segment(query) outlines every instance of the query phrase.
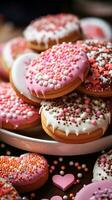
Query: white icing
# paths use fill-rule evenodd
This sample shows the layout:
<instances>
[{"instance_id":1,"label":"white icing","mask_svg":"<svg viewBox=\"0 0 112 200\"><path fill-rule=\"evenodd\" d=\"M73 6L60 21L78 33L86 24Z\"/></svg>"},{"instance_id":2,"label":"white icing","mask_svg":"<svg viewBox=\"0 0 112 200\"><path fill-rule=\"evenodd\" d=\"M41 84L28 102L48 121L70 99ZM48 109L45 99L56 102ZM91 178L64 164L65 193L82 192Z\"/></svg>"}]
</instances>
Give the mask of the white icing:
<instances>
[{"instance_id":1,"label":"white icing","mask_svg":"<svg viewBox=\"0 0 112 200\"><path fill-rule=\"evenodd\" d=\"M26 53L26 54L19 56L15 61L13 67L11 71L11 75L12 81L14 85L20 93L24 95L24 96L32 101L37 102L37 98L31 95L31 94L28 89L26 85L25 77L26 71L26 62L30 62L31 59L36 58L38 54L34 53Z\"/></svg>"},{"instance_id":2,"label":"white icing","mask_svg":"<svg viewBox=\"0 0 112 200\"><path fill-rule=\"evenodd\" d=\"M111 180L112 182L112 175L110 175L107 174L108 170L109 170L108 167L108 160L112 160L112 152L111 155L107 155L106 158L107 156L107 163L104 171L103 165L101 168L98 164L98 161L100 158L97 160L94 166L93 173L93 181L98 181L107 179L105 180ZM111 167L111 174L112 174L112 165Z\"/></svg>"},{"instance_id":3,"label":"white icing","mask_svg":"<svg viewBox=\"0 0 112 200\"><path fill-rule=\"evenodd\" d=\"M101 19L97 18L89 17L90 18L85 18L81 20L80 21L82 28L83 30L83 26L84 27L89 24L92 25L100 27L102 29L103 28L105 34L105 38L103 39L111 40L112 38L112 29L110 25L108 23Z\"/></svg>"},{"instance_id":4,"label":"white icing","mask_svg":"<svg viewBox=\"0 0 112 200\"><path fill-rule=\"evenodd\" d=\"M3 58L6 64L9 69L12 68L13 62L14 64L14 59L12 54L11 51L11 47L13 43L17 40L19 40L19 39L19 38L15 38L5 44L3 48L2 55L3 53ZM32 52L31 51L30 49L27 49L23 52L21 53L24 54L28 52ZM22 40L22 39L21 37L20 40Z\"/></svg>"},{"instance_id":5,"label":"white icing","mask_svg":"<svg viewBox=\"0 0 112 200\"><path fill-rule=\"evenodd\" d=\"M97 163L96 163L94 167L93 174L93 181L99 181L103 179L104 179L108 178L106 179L108 180L112 180L112 176L108 176L106 172L100 167L99 167ZM105 177L106 177L106 178L105 178Z\"/></svg>"},{"instance_id":6,"label":"white icing","mask_svg":"<svg viewBox=\"0 0 112 200\"><path fill-rule=\"evenodd\" d=\"M63 131L67 136L69 133L78 135L81 134L88 133L88 134L92 132L93 131L98 130L96 129L101 128L103 129L103 133L105 133L106 129L107 129L108 125L110 122L110 118L111 116L109 112L104 113L105 119L104 119L101 117L100 117L96 120L96 124L95 125L91 123L95 119L95 115L94 114L91 116L91 120L87 118L87 116L88 114L84 112L80 114L80 112L78 117L74 119L75 121L77 123L66 123L66 121L65 120L65 125L63 124L64 122L63 120L57 120L56 117L57 115L58 117L61 112L59 108L60 107L57 107L53 106L53 110L51 107L51 109L47 111L47 109L45 109L49 107L49 105L52 105L52 102L42 102L42 107L40 112L43 112L47 122L47 126L50 125L53 127L53 130L57 129ZM96 107L98 111L100 105L99 104L94 106L95 107ZM86 109L87 105L83 105L83 109L85 107ZM74 101L74 105L76 105L78 103ZM85 118L85 122L84 122L81 120ZM53 111L54 107L56 112ZM79 102L78 105L80 108ZM75 125L78 123L78 126ZM92 100L93 102L95 101L93 100ZM60 123L57 122L60 121ZM67 112L69 112L68 110ZM59 113L58 112L59 110ZM80 123L82 124L79 124Z\"/></svg>"},{"instance_id":7,"label":"white icing","mask_svg":"<svg viewBox=\"0 0 112 200\"><path fill-rule=\"evenodd\" d=\"M11 66L12 66L14 61L11 53L11 47L10 49L11 43L9 42L6 44L5 45L2 52L3 56L3 58L7 66L7 67L11 68Z\"/></svg>"},{"instance_id":8,"label":"white icing","mask_svg":"<svg viewBox=\"0 0 112 200\"><path fill-rule=\"evenodd\" d=\"M73 20L75 21L68 22L62 27L59 29L54 31L50 31L44 30L44 29L40 31L40 30L38 31L33 25L29 25L24 32L24 37L25 35L26 40L31 41L35 41L40 44L41 42L45 42L44 43L47 49L48 45L48 43L49 39L54 40L55 40L57 44L59 40L60 39L68 35L74 31L75 30L79 30L79 24L77 19L77 21ZM52 24L53 26L52 22L44 24L46 27L45 28L50 26L50 23Z\"/></svg>"}]
</instances>

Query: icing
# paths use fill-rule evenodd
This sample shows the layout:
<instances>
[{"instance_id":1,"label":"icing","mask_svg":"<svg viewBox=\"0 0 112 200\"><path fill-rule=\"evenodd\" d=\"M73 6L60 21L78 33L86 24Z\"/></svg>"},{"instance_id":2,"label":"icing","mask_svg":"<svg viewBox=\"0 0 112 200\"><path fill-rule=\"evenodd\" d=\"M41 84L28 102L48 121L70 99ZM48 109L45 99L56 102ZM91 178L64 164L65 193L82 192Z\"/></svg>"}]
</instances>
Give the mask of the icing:
<instances>
[{"instance_id":1,"label":"icing","mask_svg":"<svg viewBox=\"0 0 112 200\"><path fill-rule=\"evenodd\" d=\"M28 69L29 64L31 61L31 59L36 58L38 54L31 52L33 53L27 53L18 57L15 61L13 67L11 71L11 75L12 81L17 90L18 91L22 94L27 98L34 102L37 102L37 98L36 98L33 96L32 96L27 87L26 85L25 76L27 67Z\"/></svg>"},{"instance_id":2,"label":"icing","mask_svg":"<svg viewBox=\"0 0 112 200\"><path fill-rule=\"evenodd\" d=\"M109 24L105 21L99 18L96 18L90 17L88 18L84 18L80 20L81 26L86 37L89 38L104 39L111 40L112 38L112 29Z\"/></svg>"},{"instance_id":3,"label":"icing","mask_svg":"<svg viewBox=\"0 0 112 200\"><path fill-rule=\"evenodd\" d=\"M21 157L5 156L0 156L0 177L6 178L9 181L14 185L16 186L30 184L34 183L37 180L43 175L44 176L47 170L47 161L41 156L37 154L33 153L27 153L20 156Z\"/></svg>"},{"instance_id":4,"label":"icing","mask_svg":"<svg viewBox=\"0 0 112 200\"><path fill-rule=\"evenodd\" d=\"M11 184L12 183L7 182L5 179L0 177L0 199L3 200L7 200L5 199L10 200L15 200L13 199L18 200L22 200L22 199L19 195L15 189Z\"/></svg>"},{"instance_id":5,"label":"icing","mask_svg":"<svg viewBox=\"0 0 112 200\"><path fill-rule=\"evenodd\" d=\"M38 122L39 118L38 108L34 106L28 105L28 104L23 102L23 100L19 98L11 87L10 83L0 83L0 123L2 128L3 121L4 122L12 124L15 129L19 127L19 125L24 124L28 124L32 123L37 120Z\"/></svg>"},{"instance_id":6,"label":"icing","mask_svg":"<svg viewBox=\"0 0 112 200\"><path fill-rule=\"evenodd\" d=\"M78 78L82 81L84 80L84 76L89 67L88 62L86 55L83 51L78 50L76 46L74 44L68 43L64 43L62 44L56 45L46 51L41 53L37 58L32 60L30 65L27 71L26 72L26 84L30 91L35 91L35 92L38 97L40 93L44 96L45 93L50 91L51 92L54 90L58 90L71 83L76 79Z\"/></svg>"},{"instance_id":7,"label":"icing","mask_svg":"<svg viewBox=\"0 0 112 200\"><path fill-rule=\"evenodd\" d=\"M109 152L104 154L99 157L95 164L93 171L93 180L95 181L102 180L106 180L104 179L111 180L112 182L112 150L110 151Z\"/></svg>"},{"instance_id":8,"label":"icing","mask_svg":"<svg viewBox=\"0 0 112 200\"><path fill-rule=\"evenodd\" d=\"M109 113L105 103L100 99L96 100L91 98L84 95L80 95L76 93L73 93L68 96L58 99L55 102L51 101L44 101L42 102L41 113L43 113L45 117L47 122L47 126L50 125L53 127L53 130L57 129L62 131L67 135L69 135L69 133L78 135L81 134L88 133L88 134L98 129L99 128L103 128L103 134L106 130L110 121L110 113Z\"/></svg>"},{"instance_id":9,"label":"icing","mask_svg":"<svg viewBox=\"0 0 112 200\"><path fill-rule=\"evenodd\" d=\"M83 87L88 90L96 92L111 91L112 89L112 73L111 75L112 67L112 44L111 42L107 42L95 40L87 40L85 41L80 41L76 43L87 53L87 54L90 65L90 69L85 81L82 87Z\"/></svg>"},{"instance_id":10,"label":"icing","mask_svg":"<svg viewBox=\"0 0 112 200\"><path fill-rule=\"evenodd\" d=\"M15 59L20 55L28 52L30 52L32 51L28 48L27 43L25 39L21 37L17 37L19 38L15 38L6 43L3 48L2 55L3 53L3 58L7 65L7 67L11 68L13 64Z\"/></svg>"},{"instance_id":11,"label":"icing","mask_svg":"<svg viewBox=\"0 0 112 200\"><path fill-rule=\"evenodd\" d=\"M73 15L69 14L59 14L55 15L50 15L43 17L40 18L34 21L28 26L24 32L24 37L25 35L26 40L31 41L35 41L38 43L45 43L47 49L49 40L55 40L57 44L58 42L58 40L70 34L75 31L79 31L80 32L79 26L79 22L77 17Z\"/></svg>"},{"instance_id":12,"label":"icing","mask_svg":"<svg viewBox=\"0 0 112 200\"><path fill-rule=\"evenodd\" d=\"M83 187L77 194L75 198L75 200L86 200L84 199L89 200L112 200L112 181L107 181L108 180L104 181L100 181L93 183L90 184Z\"/></svg>"}]
</instances>

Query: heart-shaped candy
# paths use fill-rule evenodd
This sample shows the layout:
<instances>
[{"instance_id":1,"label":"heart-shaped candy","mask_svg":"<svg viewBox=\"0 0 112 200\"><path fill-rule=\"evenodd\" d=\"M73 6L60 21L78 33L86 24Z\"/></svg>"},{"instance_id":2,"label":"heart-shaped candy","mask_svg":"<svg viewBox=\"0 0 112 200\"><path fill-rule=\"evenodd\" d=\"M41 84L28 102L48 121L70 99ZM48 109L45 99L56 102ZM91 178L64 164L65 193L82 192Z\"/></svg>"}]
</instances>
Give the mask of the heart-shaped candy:
<instances>
[{"instance_id":1,"label":"heart-shaped candy","mask_svg":"<svg viewBox=\"0 0 112 200\"><path fill-rule=\"evenodd\" d=\"M58 175L54 175L52 178L53 183L59 188L64 191L66 191L74 182L75 178L73 174L65 174L64 176Z\"/></svg>"}]
</instances>

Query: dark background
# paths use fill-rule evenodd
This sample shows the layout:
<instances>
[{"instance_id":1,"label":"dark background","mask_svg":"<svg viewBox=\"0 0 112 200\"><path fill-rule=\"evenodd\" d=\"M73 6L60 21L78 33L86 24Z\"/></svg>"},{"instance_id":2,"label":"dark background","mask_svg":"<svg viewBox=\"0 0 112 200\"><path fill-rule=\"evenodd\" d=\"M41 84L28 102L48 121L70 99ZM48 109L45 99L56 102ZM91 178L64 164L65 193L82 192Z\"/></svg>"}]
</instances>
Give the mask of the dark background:
<instances>
[{"instance_id":1,"label":"dark background","mask_svg":"<svg viewBox=\"0 0 112 200\"><path fill-rule=\"evenodd\" d=\"M53 14L61 12L69 12L77 14L81 17L88 16L96 16L104 18L111 22L112 22L112 0L30 0L24 1L26 0L21 1L17 0L0 0L0 16L7 21L7 20L12 22L16 25L23 26L27 25L32 19L37 18L40 16L48 14Z\"/></svg>"}]
</instances>

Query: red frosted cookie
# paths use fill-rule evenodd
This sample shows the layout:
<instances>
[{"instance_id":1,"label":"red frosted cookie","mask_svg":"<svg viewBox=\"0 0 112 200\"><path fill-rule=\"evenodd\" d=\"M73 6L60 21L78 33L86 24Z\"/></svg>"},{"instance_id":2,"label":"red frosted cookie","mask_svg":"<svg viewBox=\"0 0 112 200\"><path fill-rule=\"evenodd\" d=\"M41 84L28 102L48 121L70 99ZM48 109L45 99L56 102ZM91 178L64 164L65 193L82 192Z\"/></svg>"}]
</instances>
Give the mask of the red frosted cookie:
<instances>
[{"instance_id":1,"label":"red frosted cookie","mask_svg":"<svg viewBox=\"0 0 112 200\"><path fill-rule=\"evenodd\" d=\"M96 39L111 40L112 38L112 29L110 25L105 21L99 18L91 17L86 17L88 18L84 18L80 20L80 22L84 35L86 39Z\"/></svg>"},{"instance_id":2,"label":"red frosted cookie","mask_svg":"<svg viewBox=\"0 0 112 200\"><path fill-rule=\"evenodd\" d=\"M80 91L81 91L90 95L97 96L107 97L112 96L112 43L110 42L106 42L95 40L88 40L84 41L80 41L77 43L87 54L89 61L90 65L90 69L85 81L84 82L80 87Z\"/></svg>"},{"instance_id":3,"label":"red frosted cookie","mask_svg":"<svg viewBox=\"0 0 112 200\"><path fill-rule=\"evenodd\" d=\"M48 166L47 162L44 157L34 153L27 153L20 156L21 157L5 156L0 156L0 177L4 178L10 182L19 192L29 192L39 188L43 185L44 185L48 178Z\"/></svg>"},{"instance_id":4,"label":"red frosted cookie","mask_svg":"<svg viewBox=\"0 0 112 200\"><path fill-rule=\"evenodd\" d=\"M68 43L64 43L62 44L56 45L46 51L41 53L37 58L32 60L31 63L26 72L26 83L28 88L32 95L37 96L37 98L44 99L51 99L59 97L71 92L72 91L78 87L84 80L89 68L88 60L85 53L81 50L78 49L74 44Z\"/></svg>"},{"instance_id":5,"label":"red frosted cookie","mask_svg":"<svg viewBox=\"0 0 112 200\"><path fill-rule=\"evenodd\" d=\"M97 160L94 167L93 172L93 181L106 180L111 180L112 182L112 150L110 150L110 151L101 155Z\"/></svg>"},{"instance_id":6,"label":"red frosted cookie","mask_svg":"<svg viewBox=\"0 0 112 200\"><path fill-rule=\"evenodd\" d=\"M46 133L55 139L65 143L84 143L95 140L102 136L105 132L110 122L110 114L108 110L104 101L100 99L94 99L89 97L85 95L81 95L76 93L72 93L72 94L56 100L54 101L50 101L42 102L41 113L41 120L42 126Z\"/></svg>"},{"instance_id":7,"label":"red frosted cookie","mask_svg":"<svg viewBox=\"0 0 112 200\"><path fill-rule=\"evenodd\" d=\"M34 106L29 105L26 103L24 103L24 101L18 97L12 88L10 84L11 83L0 83L0 127L3 128L14 130L14 129L18 130L28 128L32 128L37 125L38 125L40 117L39 114L38 108Z\"/></svg>"},{"instance_id":8,"label":"red frosted cookie","mask_svg":"<svg viewBox=\"0 0 112 200\"><path fill-rule=\"evenodd\" d=\"M83 187L77 194L75 198L75 200L112 200L112 181L107 181L107 180L105 181L101 181L93 183L90 184Z\"/></svg>"},{"instance_id":9,"label":"red frosted cookie","mask_svg":"<svg viewBox=\"0 0 112 200\"><path fill-rule=\"evenodd\" d=\"M4 69L7 74L8 77L9 73L9 72L12 67L15 60L19 55L24 54L28 52L32 52L31 51L28 47L27 43L25 39L21 37L17 37L17 38L12 39L8 41L8 42L3 45L3 48L1 54L2 64Z\"/></svg>"},{"instance_id":10,"label":"red frosted cookie","mask_svg":"<svg viewBox=\"0 0 112 200\"><path fill-rule=\"evenodd\" d=\"M76 16L69 14L58 14L56 15L48 15L40 18L34 21L28 26L24 32L24 35L29 44L30 47L35 50L39 51L43 51L54 45L58 43L67 42L72 42L77 40L81 38L81 34L80 25L78 18Z\"/></svg>"},{"instance_id":11,"label":"red frosted cookie","mask_svg":"<svg viewBox=\"0 0 112 200\"><path fill-rule=\"evenodd\" d=\"M26 102L32 104L38 104L40 103L40 99L35 98L37 97L32 96L29 90L26 85L26 82L25 77L26 71L28 68L32 59L36 58L38 55L38 54L31 52L33 53L27 53L18 57L15 61L12 69L11 72L10 80L12 85L18 96L19 96Z\"/></svg>"},{"instance_id":12,"label":"red frosted cookie","mask_svg":"<svg viewBox=\"0 0 112 200\"><path fill-rule=\"evenodd\" d=\"M0 177L0 199L3 200L22 200L22 199L19 195L18 193L12 185L12 184L8 182L3 178Z\"/></svg>"}]
</instances>

